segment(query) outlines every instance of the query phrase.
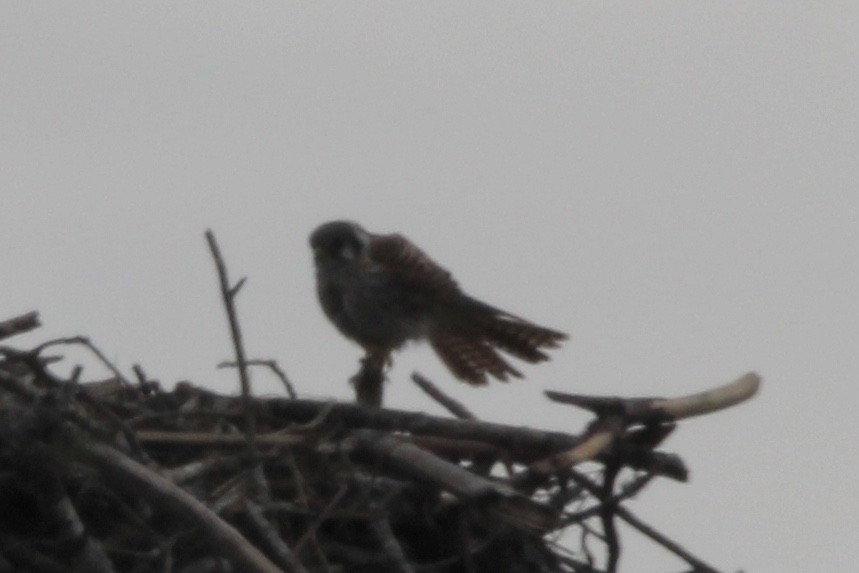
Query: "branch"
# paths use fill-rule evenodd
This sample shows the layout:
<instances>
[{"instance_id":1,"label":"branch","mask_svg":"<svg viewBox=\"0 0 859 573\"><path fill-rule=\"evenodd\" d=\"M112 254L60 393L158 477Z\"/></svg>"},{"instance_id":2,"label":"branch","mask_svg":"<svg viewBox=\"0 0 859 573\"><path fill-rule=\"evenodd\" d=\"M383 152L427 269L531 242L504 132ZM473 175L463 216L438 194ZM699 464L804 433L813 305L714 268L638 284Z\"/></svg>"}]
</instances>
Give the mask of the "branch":
<instances>
[{"instance_id":1,"label":"branch","mask_svg":"<svg viewBox=\"0 0 859 573\"><path fill-rule=\"evenodd\" d=\"M76 336L54 339L46 342L36 347L31 353L38 354L48 347L60 345L69 345L76 344L81 345L89 349L104 366L113 373L117 380L121 382L123 385L130 386L131 382L124 376L117 366L113 364L99 348L92 343L88 337L84 336Z\"/></svg>"},{"instance_id":2,"label":"branch","mask_svg":"<svg viewBox=\"0 0 859 573\"><path fill-rule=\"evenodd\" d=\"M616 509L616 515L621 518L628 524L666 549L670 551L694 567L695 573L719 573L717 570L692 554L680 545L659 532L649 525L641 520L631 512L624 507L618 506Z\"/></svg>"},{"instance_id":3,"label":"branch","mask_svg":"<svg viewBox=\"0 0 859 573\"><path fill-rule=\"evenodd\" d=\"M239 434L229 434L210 432L192 432L149 430L139 430L136 436L141 443L159 445L175 445L185 448L198 447L202 448L215 447L221 447L228 448L246 444L246 438ZM255 443L261 446L288 447L305 444L316 440L305 435L300 435L277 433L257 434Z\"/></svg>"},{"instance_id":4,"label":"branch","mask_svg":"<svg viewBox=\"0 0 859 573\"><path fill-rule=\"evenodd\" d=\"M459 419L470 420L477 420L476 416L462 404L445 393L432 382L415 371L412 375L413 382L432 398L444 407Z\"/></svg>"},{"instance_id":5,"label":"branch","mask_svg":"<svg viewBox=\"0 0 859 573\"><path fill-rule=\"evenodd\" d=\"M31 311L31 312L0 322L0 340L38 328L40 324L39 316L37 311Z\"/></svg>"},{"instance_id":6,"label":"branch","mask_svg":"<svg viewBox=\"0 0 859 573\"><path fill-rule=\"evenodd\" d=\"M553 401L577 406L593 412L600 416L614 414L621 415L629 422L647 423L681 419L714 412L742 403L755 395L761 384L761 377L753 372L749 372L731 383L700 393L671 399L661 398L639 398L597 397L551 391L545 391L546 396Z\"/></svg>"},{"instance_id":7,"label":"branch","mask_svg":"<svg viewBox=\"0 0 859 573\"><path fill-rule=\"evenodd\" d=\"M429 482L463 500L480 505L484 505L496 516L510 525L534 532L544 532L554 529L559 523L558 512L518 493L506 484L496 482L475 474L460 466L443 460L413 444L381 432L370 430L361 430L353 434L356 455L365 455L372 459L379 469L390 468L396 472L402 472L422 482Z\"/></svg>"},{"instance_id":8,"label":"branch","mask_svg":"<svg viewBox=\"0 0 859 573\"><path fill-rule=\"evenodd\" d=\"M281 566L285 567L289 571L294 571L297 573L307 573L307 571L296 557L294 553L277 533L272 525L266 518L261 507L250 500L246 500L245 504L248 516L257 533L266 544L270 552L274 554Z\"/></svg>"},{"instance_id":9,"label":"branch","mask_svg":"<svg viewBox=\"0 0 859 573\"><path fill-rule=\"evenodd\" d=\"M401 545L395 536L389 520L385 517L380 517L375 519L371 519L369 524L371 529L377 538L383 551L387 556L396 573L415 573L415 569L408 561Z\"/></svg>"},{"instance_id":10,"label":"branch","mask_svg":"<svg viewBox=\"0 0 859 573\"><path fill-rule=\"evenodd\" d=\"M274 359L251 359L244 362L249 366L263 366L269 368L281 381L284 386L288 396L291 398L297 398L297 394L292 384L283 370ZM219 364L217 368L234 368L238 367L238 362L225 361Z\"/></svg>"},{"instance_id":11,"label":"branch","mask_svg":"<svg viewBox=\"0 0 859 573\"><path fill-rule=\"evenodd\" d=\"M737 405L753 397L760 388L761 380L760 376L753 372L749 372L731 383L700 393L672 399L656 400L653 405L655 409L663 411L666 415L675 420L711 413Z\"/></svg>"},{"instance_id":12,"label":"branch","mask_svg":"<svg viewBox=\"0 0 859 573\"><path fill-rule=\"evenodd\" d=\"M677 543L659 532L641 520L630 511L620 505L615 505L614 510L615 514L640 532L679 557L694 567L697 573L720 573L709 565L693 555ZM573 470L569 475L576 484L598 497L602 494L601 488L587 477Z\"/></svg>"},{"instance_id":13,"label":"branch","mask_svg":"<svg viewBox=\"0 0 859 573\"><path fill-rule=\"evenodd\" d=\"M609 449L614 444L615 440L623 436L625 428L618 416L609 416L598 421L581 443L572 448L539 461L531 465L529 469L516 477L515 482L521 486L543 478L564 469L572 467L586 461L595 459Z\"/></svg>"},{"instance_id":14,"label":"branch","mask_svg":"<svg viewBox=\"0 0 859 573\"><path fill-rule=\"evenodd\" d=\"M400 410L370 408L348 403L301 400L272 399L267 401L266 410L270 416L279 421L289 420L306 423L313 419L324 409L328 409L328 417L344 428L358 428L407 432L416 435L424 435L480 441L507 449L513 459L532 460L540 456L574 447L582 441L581 437L565 433L485 422L445 418Z\"/></svg>"},{"instance_id":15,"label":"branch","mask_svg":"<svg viewBox=\"0 0 859 573\"><path fill-rule=\"evenodd\" d=\"M83 441L76 446L83 460L98 469L104 477L116 487L143 497L155 506L177 518L191 523L205 532L204 538L210 542L211 549L235 561L239 570L255 573L283 573L280 569L259 551L233 527L227 523L200 501L181 488L113 448L91 441Z\"/></svg>"},{"instance_id":16,"label":"branch","mask_svg":"<svg viewBox=\"0 0 859 573\"><path fill-rule=\"evenodd\" d=\"M246 426L245 431L247 435L249 448L251 452L255 450L254 446L255 428L256 424L252 399L247 362L242 340L242 336L235 308L234 300L239 290L244 283L243 278L234 286L230 286L226 268L214 235L211 230L207 230L205 236L215 262L219 279L221 295L228 319L238 368L243 400Z\"/></svg>"}]
</instances>

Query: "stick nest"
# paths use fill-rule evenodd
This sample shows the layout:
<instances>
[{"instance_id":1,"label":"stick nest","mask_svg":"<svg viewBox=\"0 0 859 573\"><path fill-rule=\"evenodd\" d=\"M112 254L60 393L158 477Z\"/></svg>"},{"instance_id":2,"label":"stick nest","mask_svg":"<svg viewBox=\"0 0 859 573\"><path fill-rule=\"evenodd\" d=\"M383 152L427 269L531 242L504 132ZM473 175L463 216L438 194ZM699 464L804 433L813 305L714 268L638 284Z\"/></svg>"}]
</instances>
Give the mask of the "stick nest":
<instances>
[{"instance_id":1,"label":"stick nest","mask_svg":"<svg viewBox=\"0 0 859 573\"><path fill-rule=\"evenodd\" d=\"M686 469L678 457L655 449L681 418L716 410L745 400L757 390L759 379L751 373L728 385L700 394L673 399L619 399L548 393L549 398L593 411L595 420L579 435L480 422L421 377L415 380L459 416L451 418L332 402L219 395L183 382L168 392L135 366L136 381L129 381L111 364L111 379L83 382L80 367L64 378L54 374L46 348L80 343L105 359L85 337L51 341L28 351L0 346L0 571L197 572L584 572L617 570L621 547L614 523L621 518L700 572L716 570L634 516L621 504L656 477L685 481ZM38 326L33 313L0 323L0 338ZM582 463L591 464L589 473L579 471Z\"/></svg>"}]
</instances>

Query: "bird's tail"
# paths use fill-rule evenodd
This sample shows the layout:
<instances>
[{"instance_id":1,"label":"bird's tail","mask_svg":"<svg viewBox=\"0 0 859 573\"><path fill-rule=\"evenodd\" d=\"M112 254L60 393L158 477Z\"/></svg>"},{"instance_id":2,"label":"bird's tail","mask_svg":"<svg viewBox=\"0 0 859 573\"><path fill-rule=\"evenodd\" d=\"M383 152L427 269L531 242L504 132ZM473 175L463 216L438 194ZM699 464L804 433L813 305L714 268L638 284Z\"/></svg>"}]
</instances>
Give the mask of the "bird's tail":
<instances>
[{"instance_id":1,"label":"bird's tail","mask_svg":"<svg viewBox=\"0 0 859 573\"><path fill-rule=\"evenodd\" d=\"M446 324L435 332L430 333L429 340L432 347L449 369L460 379L471 384L479 385L487 383L487 374L505 382L509 376L521 377L521 373L510 365L498 352L500 350L527 362L533 363L549 360L548 355L542 350L556 347L568 336L564 333L540 326L474 299L467 298L456 314L458 320Z\"/></svg>"}]
</instances>

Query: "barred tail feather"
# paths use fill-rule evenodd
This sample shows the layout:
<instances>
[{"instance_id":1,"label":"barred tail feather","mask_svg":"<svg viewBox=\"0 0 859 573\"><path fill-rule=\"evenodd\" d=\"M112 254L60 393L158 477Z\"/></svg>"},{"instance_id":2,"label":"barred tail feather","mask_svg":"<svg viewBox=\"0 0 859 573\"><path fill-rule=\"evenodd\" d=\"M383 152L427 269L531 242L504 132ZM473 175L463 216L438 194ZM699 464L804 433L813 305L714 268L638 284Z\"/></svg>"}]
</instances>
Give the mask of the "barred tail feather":
<instances>
[{"instance_id":1,"label":"barred tail feather","mask_svg":"<svg viewBox=\"0 0 859 573\"><path fill-rule=\"evenodd\" d=\"M567 339L565 334L512 317L504 315L497 315L484 319L480 325L480 333L489 343L516 357L531 363L541 362L549 359L548 355L539 349L558 347L560 341Z\"/></svg>"},{"instance_id":2,"label":"barred tail feather","mask_svg":"<svg viewBox=\"0 0 859 573\"><path fill-rule=\"evenodd\" d=\"M520 373L509 364L499 353L499 350L530 363L536 363L550 359L543 349L554 348L568 336L564 333L537 325L466 296L455 311L447 315L448 320L428 335L430 343L437 354L457 378L476 385L486 384L488 374L500 380L507 380L508 376L522 377Z\"/></svg>"},{"instance_id":3,"label":"barred tail feather","mask_svg":"<svg viewBox=\"0 0 859 573\"><path fill-rule=\"evenodd\" d=\"M487 373L500 380L506 381L508 376L521 377L522 375L508 363L486 342L479 338L448 332L439 332L431 334L429 341L432 347L451 372L458 378L473 385L483 385L487 383Z\"/></svg>"}]
</instances>

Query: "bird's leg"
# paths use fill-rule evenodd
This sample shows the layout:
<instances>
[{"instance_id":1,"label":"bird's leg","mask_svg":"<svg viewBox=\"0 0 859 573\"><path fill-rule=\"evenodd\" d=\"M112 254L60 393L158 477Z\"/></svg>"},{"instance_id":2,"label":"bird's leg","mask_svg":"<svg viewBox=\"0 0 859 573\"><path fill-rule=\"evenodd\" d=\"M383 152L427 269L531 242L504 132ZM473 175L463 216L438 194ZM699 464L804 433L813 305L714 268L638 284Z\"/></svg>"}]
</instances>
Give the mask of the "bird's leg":
<instances>
[{"instance_id":1,"label":"bird's leg","mask_svg":"<svg viewBox=\"0 0 859 573\"><path fill-rule=\"evenodd\" d=\"M386 365L390 364L390 351L386 349L367 348L367 353L361 361L361 366L357 374L351 378L351 382L355 388L356 394L356 402L361 405L377 408L382 407L383 397L384 370Z\"/></svg>"}]
</instances>

